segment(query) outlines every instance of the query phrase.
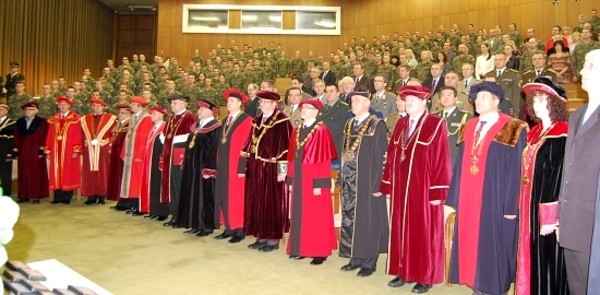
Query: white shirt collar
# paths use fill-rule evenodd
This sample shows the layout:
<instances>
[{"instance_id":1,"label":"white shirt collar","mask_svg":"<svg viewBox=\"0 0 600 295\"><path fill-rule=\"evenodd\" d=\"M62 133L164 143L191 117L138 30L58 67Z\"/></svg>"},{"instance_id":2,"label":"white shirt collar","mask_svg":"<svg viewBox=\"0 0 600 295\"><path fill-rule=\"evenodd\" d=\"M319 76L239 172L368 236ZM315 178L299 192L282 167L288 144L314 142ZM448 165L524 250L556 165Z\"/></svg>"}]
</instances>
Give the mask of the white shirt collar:
<instances>
[{"instance_id":1,"label":"white shirt collar","mask_svg":"<svg viewBox=\"0 0 600 295\"><path fill-rule=\"evenodd\" d=\"M355 124L359 124L362 123L365 119L369 117L370 113L368 112L367 112L359 117L355 117L355 121L358 122Z\"/></svg>"},{"instance_id":2,"label":"white shirt collar","mask_svg":"<svg viewBox=\"0 0 600 295\"><path fill-rule=\"evenodd\" d=\"M449 110L444 109L443 112L443 113L447 113L447 115L449 115L454 112L454 111L456 108L456 106L454 106Z\"/></svg>"},{"instance_id":3,"label":"white shirt collar","mask_svg":"<svg viewBox=\"0 0 600 295\"><path fill-rule=\"evenodd\" d=\"M233 113L230 113L229 116L234 118L242 111L239 110Z\"/></svg>"},{"instance_id":4,"label":"white shirt collar","mask_svg":"<svg viewBox=\"0 0 600 295\"><path fill-rule=\"evenodd\" d=\"M176 115L181 115L187 111L187 109L185 109L175 114Z\"/></svg>"},{"instance_id":5,"label":"white shirt collar","mask_svg":"<svg viewBox=\"0 0 600 295\"><path fill-rule=\"evenodd\" d=\"M413 120L417 121L424 115L426 111L424 109L420 114L414 117L409 114L408 117L409 115L409 119L415 119Z\"/></svg>"},{"instance_id":6,"label":"white shirt collar","mask_svg":"<svg viewBox=\"0 0 600 295\"><path fill-rule=\"evenodd\" d=\"M309 119L305 119L303 123L304 127L307 127L312 125L316 120L316 118L313 118Z\"/></svg>"}]
</instances>

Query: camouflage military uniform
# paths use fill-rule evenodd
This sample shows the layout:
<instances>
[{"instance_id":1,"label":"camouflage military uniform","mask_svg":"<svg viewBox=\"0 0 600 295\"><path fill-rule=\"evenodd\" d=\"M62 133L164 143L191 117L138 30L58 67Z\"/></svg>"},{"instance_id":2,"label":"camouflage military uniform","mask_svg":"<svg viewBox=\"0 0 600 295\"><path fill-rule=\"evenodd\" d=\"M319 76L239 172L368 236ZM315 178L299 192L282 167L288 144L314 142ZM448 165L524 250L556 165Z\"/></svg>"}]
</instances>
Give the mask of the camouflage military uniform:
<instances>
[{"instance_id":1,"label":"camouflage military uniform","mask_svg":"<svg viewBox=\"0 0 600 295\"><path fill-rule=\"evenodd\" d=\"M170 97L173 96L179 96L183 95L182 93L176 90L175 90L171 93L170 93L166 90L159 92L157 104L162 107L167 108L165 109L170 109Z\"/></svg>"},{"instance_id":2,"label":"camouflage military uniform","mask_svg":"<svg viewBox=\"0 0 600 295\"><path fill-rule=\"evenodd\" d=\"M452 63L452 67L455 72L459 74L459 77L463 78L462 77L462 65L466 63L470 63L471 65L475 66L475 58L471 55L467 54L465 55L457 55L454 59Z\"/></svg>"},{"instance_id":3,"label":"camouflage military uniform","mask_svg":"<svg viewBox=\"0 0 600 295\"><path fill-rule=\"evenodd\" d=\"M390 90L392 85L393 79L393 75L395 68L394 66L390 64L385 64L387 65L380 65L377 70L377 74L380 75L384 76L387 83L387 85L386 90Z\"/></svg>"},{"instance_id":4,"label":"camouflage military uniform","mask_svg":"<svg viewBox=\"0 0 600 295\"><path fill-rule=\"evenodd\" d=\"M276 72L278 77L288 77L290 73L290 61L286 58L280 58L276 63Z\"/></svg>"},{"instance_id":5,"label":"camouflage military uniform","mask_svg":"<svg viewBox=\"0 0 600 295\"><path fill-rule=\"evenodd\" d=\"M24 112L21 108L22 105L27 102L31 100L31 96L26 93L21 94L23 95L12 94L8 99L7 105L9 106L9 111L7 116L12 119L16 120L24 116Z\"/></svg>"},{"instance_id":6,"label":"camouflage military uniform","mask_svg":"<svg viewBox=\"0 0 600 295\"><path fill-rule=\"evenodd\" d=\"M233 72L230 76L229 81L229 85L234 88L243 89L244 83L244 77L242 73L243 72Z\"/></svg>"},{"instance_id":7,"label":"camouflage military uniform","mask_svg":"<svg viewBox=\"0 0 600 295\"><path fill-rule=\"evenodd\" d=\"M600 43L596 41L591 41L585 44L582 40L577 46L572 56L573 61L572 66L573 73L576 74L578 79L581 79L580 73L579 73L583 66L585 59L585 55L589 52L596 49L600 49Z\"/></svg>"},{"instance_id":8,"label":"camouflage military uniform","mask_svg":"<svg viewBox=\"0 0 600 295\"><path fill-rule=\"evenodd\" d=\"M57 112L56 101L54 97L50 96L42 96L37 101L39 106L38 109L38 115L45 118L48 118L53 115Z\"/></svg>"},{"instance_id":9,"label":"camouflage military uniform","mask_svg":"<svg viewBox=\"0 0 600 295\"><path fill-rule=\"evenodd\" d=\"M415 69L416 74L416 78L421 81L424 81L430 78L431 78L431 68L433 64L434 63L430 61L428 62L420 62Z\"/></svg>"},{"instance_id":10,"label":"camouflage military uniform","mask_svg":"<svg viewBox=\"0 0 600 295\"><path fill-rule=\"evenodd\" d=\"M218 98L220 97L217 90L215 88L211 87L206 87L200 91L200 98L204 99L211 102L216 105L221 106L222 106L226 105L226 101L224 99L220 100Z\"/></svg>"},{"instance_id":11,"label":"camouflage military uniform","mask_svg":"<svg viewBox=\"0 0 600 295\"><path fill-rule=\"evenodd\" d=\"M519 70L523 73L525 72L533 69L532 57L536 51L529 50L522 54L520 62L520 65Z\"/></svg>"},{"instance_id":12,"label":"camouflage military uniform","mask_svg":"<svg viewBox=\"0 0 600 295\"><path fill-rule=\"evenodd\" d=\"M225 91L231 87L227 84L216 83L214 87L217 92L219 97L222 97Z\"/></svg>"},{"instance_id":13,"label":"camouflage military uniform","mask_svg":"<svg viewBox=\"0 0 600 295\"><path fill-rule=\"evenodd\" d=\"M304 61L300 58L295 58L291 60L291 72L292 76L297 76L302 75L305 71L305 65Z\"/></svg>"},{"instance_id":14,"label":"camouflage military uniform","mask_svg":"<svg viewBox=\"0 0 600 295\"><path fill-rule=\"evenodd\" d=\"M517 47L521 46L522 42L522 38L520 32L516 31L514 31L509 33L510 39L514 42Z\"/></svg>"},{"instance_id":15,"label":"camouflage military uniform","mask_svg":"<svg viewBox=\"0 0 600 295\"><path fill-rule=\"evenodd\" d=\"M367 60L364 64L364 73L369 79L373 79L377 72L378 68L378 64L376 60L374 59L370 59L372 60Z\"/></svg>"}]
</instances>

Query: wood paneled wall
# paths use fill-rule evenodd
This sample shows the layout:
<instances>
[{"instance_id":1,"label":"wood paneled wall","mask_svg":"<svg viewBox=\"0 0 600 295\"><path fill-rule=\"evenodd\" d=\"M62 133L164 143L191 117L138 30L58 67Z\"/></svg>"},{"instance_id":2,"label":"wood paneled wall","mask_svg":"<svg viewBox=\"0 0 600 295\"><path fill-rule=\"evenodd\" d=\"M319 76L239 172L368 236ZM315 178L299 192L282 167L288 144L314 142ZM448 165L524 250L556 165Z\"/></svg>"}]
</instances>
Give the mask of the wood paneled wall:
<instances>
[{"instance_id":1,"label":"wood paneled wall","mask_svg":"<svg viewBox=\"0 0 600 295\"><path fill-rule=\"evenodd\" d=\"M254 46L257 40L261 38L263 47L267 47L270 41L281 44L288 57L292 57L296 50L300 50L303 56L307 55L308 51L313 51L315 55L328 55L332 48L337 47L340 42L340 36L317 36L295 35L260 35L238 34L212 34L182 33L182 18L183 4L221 4L244 5L303 5L326 6L340 6L342 1L338 0L272 0L268 1L253 0L249 1L237 0L221 1L215 0L211 1L189 0L160 0L158 12L158 37L157 54L166 57L174 57L179 59L179 64L186 66L194 52L198 48L203 56L207 56L208 51L215 48L218 43L228 47L231 39L236 40L236 44L241 47L245 44Z\"/></svg>"},{"instance_id":2,"label":"wood paneled wall","mask_svg":"<svg viewBox=\"0 0 600 295\"><path fill-rule=\"evenodd\" d=\"M41 94L42 85L60 76L64 76L68 84L80 78L85 67L89 67L95 75L99 73L107 57L111 56L113 25L113 11L95 0L3 0L0 3L0 12L2 19L0 23L0 72L4 77L9 71L8 63L13 60L21 64L21 70L26 78L26 92L33 95Z\"/></svg>"},{"instance_id":3,"label":"wood paneled wall","mask_svg":"<svg viewBox=\"0 0 600 295\"><path fill-rule=\"evenodd\" d=\"M157 20L156 14L136 15L127 15L119 14L116 19L117 25L117 31L115 32L117 36L115 45L116 49L115 61L118 66L121 62L122 57L127 56L131 62L132 60L132 54L144 54L149 61L152 61L152 57L156 54Z\"/></svg>"},{"instance_id":4,"label":"wood paneled wall","mask_svg":"<svg viewBox=\"0 0 600 295\"><path fill-rule=\"evenodd\" d=\"M578 15L582 13L589 15L592 8L600 9L600 4L597 0L560 0L557 5L553 5L551 0L492 0L488 1L472 0L365 0L360 1L348 0L343 0L342 18L343 19L342 34L346 42L352 37L365 36L369 42L372 36L391 35L394 31L403 34L408 29L414 32L418 30L422 35L428 31L437 32L440 24L444 24L448 32L453 24L458 24L461 30L466 31L468 24L473 23L476 29L490 29L499 24L506 33L510 23L515 22L519 31L525 36L527 28L535 28L537 37L548 39L553 25L567 25L573 28L578 22ZM595 7L591 4L595 1Z\"/></svg>"}]
</instances>

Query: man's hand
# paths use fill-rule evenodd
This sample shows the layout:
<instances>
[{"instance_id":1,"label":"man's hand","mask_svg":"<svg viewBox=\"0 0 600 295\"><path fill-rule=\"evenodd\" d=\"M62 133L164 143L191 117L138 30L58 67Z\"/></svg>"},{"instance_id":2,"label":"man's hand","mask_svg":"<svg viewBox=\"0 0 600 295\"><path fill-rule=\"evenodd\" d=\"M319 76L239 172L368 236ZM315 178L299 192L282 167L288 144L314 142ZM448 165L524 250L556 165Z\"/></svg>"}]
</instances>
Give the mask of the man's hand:
<instances>
[{"instance_id":1,"label":"man's hand","mask_svg":"<svg viewBox=\"0 0 600 295\"><path fill-rule=\"evenodd\" d=\"M322 192L321 188L313 188L313 194L317 196L319 196L323 193Z\"/></svg>"},{"instance_id":2,"label":"man's hand","mask_svg":"<svg viewBox=\"0 0 600 295\"><path fill-rule=\"evenodd\" d=\"M238 174L238 178L242 178L245 177L245 174L239 173Z\"/></svg>"},{"instance_id":3,"label":"man's hand","mask_svg":"<svg viewBox=\"0 0 600 295\"><path fill-rule=\"evenodd\" d=\"M516 215L504 215L504 218L510 220L512 220L516 219Z\"/></svg>"},{"instance_id":4,"label":"man's hand","mask_svg":"<svg viewBox=\"0 0 600 295\"><path fill-rule=\"evenodd\" d=\"M278 174L277 176L277 180L278 182L282 182L285 181L286 175L284 174Z\"/></svg>"},{"instance_id":5,"label":"man's hand","mask_svg":"<svg viewBox=\"0 0 600 295\"><path fill-rule=\"evenodd\" d=\"M441 204L441 200L434 200L429 202L431 203L429 204L434 205L439 205Z\"/></svg>"},{"instance_id":6,"label":"man's hand","mask_svg":"<svg viewBox=\"0 0 600 295\"><path fill-rule=\"evenodd\" d=\"M383 195L381 192L374 192L376 193L372 193L373 197L379 197Z\"/></svg>"},{"instance_id":7,"label":"man's hand","mask_svg":"<svg viewBox=\"0 0 600 295\"><path fill-rule=\"evenodd\" d=\"M554 225L542 225L540 229L540 235L545 236L550 234L556 230L558 230L558 228Z\"/></svg>"}]
</instances>

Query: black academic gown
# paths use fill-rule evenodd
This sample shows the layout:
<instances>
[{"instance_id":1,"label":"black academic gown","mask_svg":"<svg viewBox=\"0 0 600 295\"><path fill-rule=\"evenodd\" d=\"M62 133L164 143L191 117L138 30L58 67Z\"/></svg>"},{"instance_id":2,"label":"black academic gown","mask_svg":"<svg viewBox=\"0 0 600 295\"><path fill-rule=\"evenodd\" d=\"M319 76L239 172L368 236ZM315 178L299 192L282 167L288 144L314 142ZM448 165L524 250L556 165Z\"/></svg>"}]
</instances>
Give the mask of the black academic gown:
<instances>
[{"instance_id":1,"label":"black academic gown","mask_svg":"<svg viewBox=\"0 0 600 295\"><path fill-rule=\"evenodd\" d=\"M0 184L3 190L3 195L7 196L11 196L12 178L12 155L14 140L15 125L15 121L5 116L5 119L0 122Z\"/></svg>"}]
</instances>

